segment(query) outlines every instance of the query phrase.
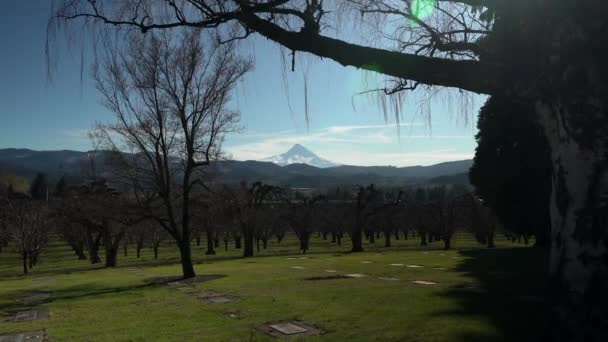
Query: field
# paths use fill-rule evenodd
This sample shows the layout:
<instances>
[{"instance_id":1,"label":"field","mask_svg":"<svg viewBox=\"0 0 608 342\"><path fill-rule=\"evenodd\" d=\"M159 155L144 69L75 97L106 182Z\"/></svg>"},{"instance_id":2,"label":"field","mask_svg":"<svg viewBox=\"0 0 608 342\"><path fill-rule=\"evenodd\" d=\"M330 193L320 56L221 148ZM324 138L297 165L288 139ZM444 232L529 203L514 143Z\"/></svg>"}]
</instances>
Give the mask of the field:
<instances>
[{"instance_id":1,"label":"field","mask_svg":"<svg viewBox=\"0 0 608 342\"><path fill-rule=\"evenodd\" d=\"M219 279L174 286L152 283L152 279L180 275L176 250L168 242L162 250L158 261L153 259L151 250L147 247L138 260L132 247L127 257L119 255L119 267L107 269L78 260L67 246L56 240L41 258L41 264L27 277L20 276L20 262L17 255L10 253L10 248L0 253L0 321L25 308L18 300L32 293L51 292L50 302L35 306L49 310L49 318L25 323L0 322L0 333L45 330L52 341L269 341L275 339L257 329L260 324L286 320L305 321L324 331L324 335L292 338L310 341L538 341L543 331L545 305L542 296L545 292L545 255L541 250L498 239L498 248L489 250L478 245L466 235L458 235L452 251L443 251L438 241L426 248L417 247L415 240L401 240L391 249L382 248L383 241L365 245L366 253L346 254L350 240L345 239L343 247L336 247L317 237L313 238L310 254L299 256L295 239L289 236L279 245L274 241L255 258L239 259L239 250L219 248L216 256L204 257L204 243L194 247L197 275L223 275ZM227 303L212 303L193 295L204 290L212 290L232 297L234 301ZM364 278L342 278L335 275L362 273ZM184 293L177 288L194 287L195 293ZM416 280L435 282L429 285L415 284Z\"/></svg>"}]
</instances>

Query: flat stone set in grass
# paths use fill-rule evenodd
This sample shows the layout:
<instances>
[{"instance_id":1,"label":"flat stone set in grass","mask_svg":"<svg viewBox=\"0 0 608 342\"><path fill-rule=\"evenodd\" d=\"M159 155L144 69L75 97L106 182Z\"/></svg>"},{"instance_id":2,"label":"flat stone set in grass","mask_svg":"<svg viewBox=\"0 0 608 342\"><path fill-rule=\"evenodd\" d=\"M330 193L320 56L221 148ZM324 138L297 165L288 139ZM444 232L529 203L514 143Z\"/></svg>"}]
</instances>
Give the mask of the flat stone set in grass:
<instances>
[{"instance_id":1,"label":"flat stone set in grass","mask_svg":"<svg viewBox=\"0 0 608 342\"><path fill-rule=\"evenodd\" d=\"M33 292L29 293L22 298L16 299L17 305L13 315L4 321L7 323L19 323L28 322L45 319L49 317L49 310L35 307L51 302L51 292ZM0 335L0 342L20 342L24 341L33 342L39 342L48 341L48 337L45 330L40 331L28 332L22 332L10 334L4 334ZM34 283L39 286L45 286L54 282L54 278L49 276L45 276L32 279Z\"/></svg>"},{"instance_id":2,"label":"flat stone set in grass","mask_svg":"<svg viewBox=\"0 0 608 342\"><path fill-rule=\"evenodd\" d=\"M298 320L293 320L291 321L287 321L269 322L256 327L257 330L271 336L279 338L284 337L299 336L318 336L323 335L326 331L321 330L310 323Z\"/></svg>"},{"instance_id":3,"label":"flat stone set in grass","mask_svg":"<svg viewBox=\"0 0 608 342\"><path fill-rule=\"evenodd\" d=\"M0 342L45 342L49 340L45 331L34 331L32 332L28 332L18 333L14 334L0 335Z\"/></svg>"},{"instance_id":4,"label":"flat stone set in grass","mask_svg":"<svg viewBox=\"0 0 608 342\"><path fill-rule=\"evenodd\" d=\"M200 290L194 287L185 286L175 288L181 292L193 296L198 299L204 300L210 303L227 303L232 302L238 299L238 297L224 294L211 290ZM166 284L169 286L176 286L175 283L177 282L171 282Z\"/></svg>"}]
</instances>

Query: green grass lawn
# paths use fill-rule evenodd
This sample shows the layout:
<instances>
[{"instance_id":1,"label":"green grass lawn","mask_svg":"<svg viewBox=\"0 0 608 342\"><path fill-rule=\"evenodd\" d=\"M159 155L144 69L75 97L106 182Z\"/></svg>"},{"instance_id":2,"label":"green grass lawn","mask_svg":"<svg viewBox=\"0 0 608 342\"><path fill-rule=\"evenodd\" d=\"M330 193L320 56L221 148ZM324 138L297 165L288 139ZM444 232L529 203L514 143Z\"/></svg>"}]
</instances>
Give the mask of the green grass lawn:
<instances>
[{"instance_id":1,"label":"green grass lawn","mask_svg":"<svg viewBox=\"0 0 608 342\"><path fill-rule=\"evenodd\" d=\"M443 252L439 241L424 249L418 248L414 240L401 240L391 249L382 248L383 241L377 241L375 246L367 244L365 253L347 254L348 238L341 248L315 237L307 259L300 259L295 239L289 236L281 245L274 243L256 258L236 259L240 251L218 249L218 255L205 258L203 245L195 248L196 270L199 275L220 274L226 277L192 285L199 289L213 290L238 297L235 302L220 304L210 303L179 291L173 286L149 284L151 278L180 275L176 249L169 244L164 246L159 261L154 260L148 248L139 260L131 248L127 257L119 256L119 267L111 269L77 260L69 248L57 240L42 257L40 264L29 277L19 276L20 266L17 256L6 250L0 254L0 320L21 307L16 301L31 292L52 291L52 302L42 305L50 311L49 319L24 323L0 323L0 333L46 329L52 341L269 341L275 339L255 330L256 326L271 321L297 319L309 322L326 332L324 336L293 339L311 341L538 341L542 333L545 311L544 303L520 297L544 295L546 285L544 252L535 248L523 248L505 241L498 241L498 248L491 250L481 248L465 234L455 240L455 250ZM361 273L368 277L356 279L306 280L306 278L331 276L327 269L338 270L336 274ZM237 309L243 315L238 318L227 317L224 312ZM487 290L482 292L458 290L465 285ZM413 280L424 280L438 283L430 286L413 284ZM394 263L424 266L420 268L389 266ZM144 274L136 274L128 270L135 266L141 267ZM398 277L397 281L380 280L379 277ZM301 266L305 269L294 269L290 266Z\"/></svg>"}]
</instances>

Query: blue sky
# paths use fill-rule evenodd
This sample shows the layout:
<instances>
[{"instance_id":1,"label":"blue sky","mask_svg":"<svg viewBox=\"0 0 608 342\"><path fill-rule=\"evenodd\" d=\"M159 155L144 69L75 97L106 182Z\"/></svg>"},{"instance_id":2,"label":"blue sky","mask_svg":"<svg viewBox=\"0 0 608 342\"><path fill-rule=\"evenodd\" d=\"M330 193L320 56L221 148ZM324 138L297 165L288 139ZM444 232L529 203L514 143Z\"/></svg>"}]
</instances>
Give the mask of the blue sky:
<instances>
[{"instance_id":1,"label":"blue sky","mask_svg":"<svg viewBox=\"0 0 608 342\"><path fill-rule=\"evenodd\" d=\"M225 144L226 151L236 159L259 159L284 152L296 143L300 143L323 157L339 163L363 165L426 165L438 162L471 158L474 152L475 115L484 98L476 96L461 97L457 92L443 92L426 102L429 92L419 91L407 95L399 126L392 120L386 121L378 101L369 95L355 95L382 82L382 77L351 68L345 68L331 61L300 54L296 56L296 71L284 70L279 46L260 38L256 38L246 42L241 48L244 54L252 55L255 60L255 68L238 87L233 105L241 110L243 133L229 136ZM56 149L88 150L91 146L85 134L95 123L111 120L112 115L99 104L99 98L86 68L81 82L79 49L61 49L52 82L48 82L44 48L50 0L28 0L19 2L0 1L0 43L0 148L21 147L43 150ZM308 78L309 121L307 122L304 107L304 75ZM431 116L430 125L424 114L429 112Z\"/></svg>"}]
</instances>

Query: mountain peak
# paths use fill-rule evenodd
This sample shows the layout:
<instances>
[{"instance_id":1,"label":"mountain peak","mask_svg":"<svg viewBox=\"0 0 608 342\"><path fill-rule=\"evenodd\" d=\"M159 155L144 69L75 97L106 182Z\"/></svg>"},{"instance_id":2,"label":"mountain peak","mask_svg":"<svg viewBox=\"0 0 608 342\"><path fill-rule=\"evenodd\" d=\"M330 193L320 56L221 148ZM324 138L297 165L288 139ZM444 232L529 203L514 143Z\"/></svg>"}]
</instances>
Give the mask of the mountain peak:
<instances>
[{"instance_id":1,"label":"mountain peak","mask_svg":"<svg viewBox=\"0 0 608 342\"><path fill-rule=\"evenodd\" d=\"M311 151L302 145L298 144L294 144L287 152L267 158L266 158L261 161L268 161L274 163L278 165L283 166L294 164L307 164L315 167L322 168L326 168L335 166L339 165L328 160L321 158Z\"/></svg>"},{"instance_id":2,"label":"mountain peak","mask_svg":"<svg viewBox=\"0 0 608 342\"><path fill-rule=\"evenodd\" d=\"M310 156L316 156L315 154L308 149L302 145L298 144L294 144L285 154L290 155L296 154Z\"/></svg>"}]
</instances>

